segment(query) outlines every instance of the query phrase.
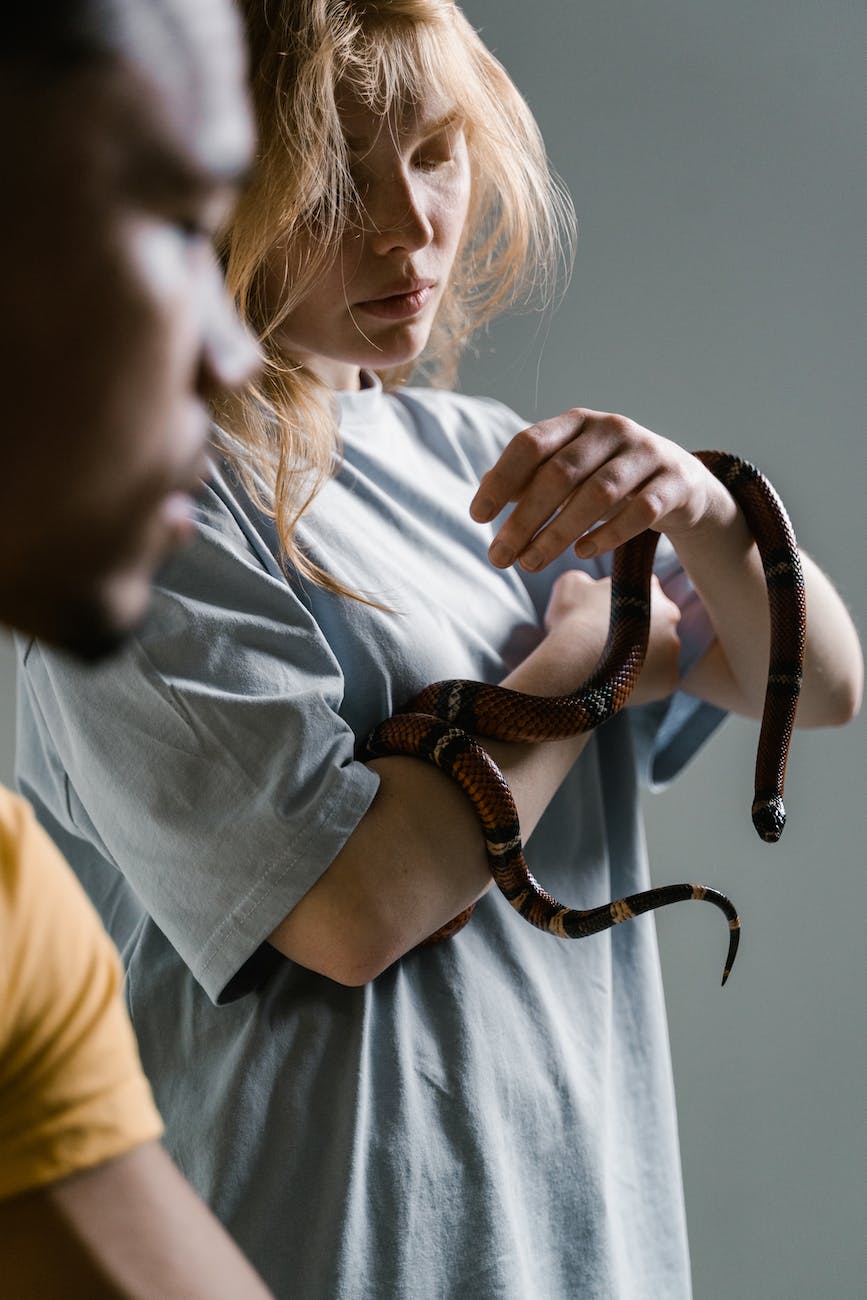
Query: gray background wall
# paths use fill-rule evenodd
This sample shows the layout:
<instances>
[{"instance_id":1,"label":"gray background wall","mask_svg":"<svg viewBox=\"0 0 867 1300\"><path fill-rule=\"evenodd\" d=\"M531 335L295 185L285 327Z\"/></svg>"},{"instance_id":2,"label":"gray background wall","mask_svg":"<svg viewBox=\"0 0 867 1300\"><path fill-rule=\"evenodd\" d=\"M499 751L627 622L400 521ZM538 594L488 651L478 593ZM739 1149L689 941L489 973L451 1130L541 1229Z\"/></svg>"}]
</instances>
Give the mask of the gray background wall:
<instances>
[{"instance_id":1,"label":"gray background wall","mask_svg":"<svg viewBox=\"0 0 867 1300\"><path fill-rule=\"evenodd\" d=\"M552 158L575 199L581 227L574 278L565 302L551 321L522 317L491 335L464 373L464 388L496 394L532 419L576 404L625 413L690 447L720 447L747 455L765 468L787 501L804 545L835 578L863 631L867 625L865 576L864 305L864 65L867 10L853 2L781 0L465 0L464 10L515 77L537 115ZM787 791L789 826L779 846L761 845L748 822L756 727L734 721L670 791L647 799L648 835L656 881L701 878L730 892L745 920L741 953L729 986L717 987L724 937L713 909L675 908L659 915L658 927L669 1007L697 1300L812 1300L862 1296L865 1276L864 962L865 727L862 720L846 731L802 732L793 748Z\"/></svg>"},{"instance_id":2,"label":"gray background wall","mask_svg":"<svg viewBox=\"0 0 867 1300\"><path fill-rule=\"evenodd\" d=\"M608 0L571 6L562 0L466 0L464 9L512 72L538 116L554 162L575 197L582 228L576 269L569 295L552 322L524 317L492 333L464 374L467 390L494 393L533 419L579 404L622 412L690 447L717 446L747 454L767 470L790 506L803 543L835 578L864 630L867 606L863 566L865 465L862 371L864 332L863 215L867 207L860 132L865 106L862 82L867 16L860 5L832 0ZM789 768L787 833L776 849L758 844L748 821L755 727L734 721L670 792L648 799L648 833L657 881L699 877L730 892L745 919L741 956L727 990L717 987L725 936L712 909L671 909L658 922L670 1013L697 1300L810 1300L861 1296L865 1274L864 961L865 726L799 734ZM0 780L11 779L14 691L11 653L0 638Z\"/></svg>"}]
</instances>

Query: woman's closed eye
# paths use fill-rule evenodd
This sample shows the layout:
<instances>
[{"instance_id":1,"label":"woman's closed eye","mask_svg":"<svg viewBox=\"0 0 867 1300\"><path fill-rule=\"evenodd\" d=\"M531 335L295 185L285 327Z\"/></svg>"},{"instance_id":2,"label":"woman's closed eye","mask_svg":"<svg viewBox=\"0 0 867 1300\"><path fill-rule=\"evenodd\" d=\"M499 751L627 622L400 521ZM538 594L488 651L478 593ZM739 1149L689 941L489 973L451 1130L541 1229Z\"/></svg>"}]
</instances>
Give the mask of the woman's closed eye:
<instances>
[{"instance_id":1,"label":"woman's closed eye","mask_svg":"<svg viewBox=\"0 0 867 1300\"><path fill-rule=\"evenodd\" d=\"M416 154L413 161L416 168L423 171L434 171L454 163L456 154L456 147L457 141L453 138L441 139L425 144Z\"/></svg>"},{"instance_id":2,"label":"woman's closed eye","mask_svg":"<svg viewBox=\"0 0 867 1300\"><path fill-rule=\"evenodd\" d=\"M464 137L462 125L458 123L450 123L422 142L416 150L413 159L414 166L425 171L433 171L455 163Z\"/></svg>"}]
</instances>

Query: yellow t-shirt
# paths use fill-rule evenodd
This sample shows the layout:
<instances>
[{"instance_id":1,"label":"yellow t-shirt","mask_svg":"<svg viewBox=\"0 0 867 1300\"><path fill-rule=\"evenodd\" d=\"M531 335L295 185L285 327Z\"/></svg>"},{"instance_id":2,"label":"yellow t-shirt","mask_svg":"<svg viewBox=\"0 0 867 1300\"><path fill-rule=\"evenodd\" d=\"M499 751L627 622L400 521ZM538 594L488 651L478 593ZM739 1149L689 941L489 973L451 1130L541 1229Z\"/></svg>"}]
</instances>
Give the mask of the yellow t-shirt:
<instances>
[{"instance_id":1,"label":"yellow t-shirt","mask_svg":"<svg viewBox=\"0 0 867 1300\"><path fill-rule=\"evenodd\" d=\"M125 1153L163 1131L140 1060L122 996L122 971L118 956L78 882L24 801L0 787L0 1197L11 1196L43 1185Z\"/></svg>"}]
</instances>

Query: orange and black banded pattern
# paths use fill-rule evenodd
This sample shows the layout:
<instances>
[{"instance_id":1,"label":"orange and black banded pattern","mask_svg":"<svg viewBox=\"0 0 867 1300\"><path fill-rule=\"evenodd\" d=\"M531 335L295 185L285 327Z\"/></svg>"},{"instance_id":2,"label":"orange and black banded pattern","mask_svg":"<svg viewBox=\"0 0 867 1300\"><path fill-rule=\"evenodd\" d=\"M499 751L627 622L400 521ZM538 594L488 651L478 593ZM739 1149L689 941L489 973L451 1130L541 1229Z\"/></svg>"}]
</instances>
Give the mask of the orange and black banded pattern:
<instances>
[{"instance_id":1,"label":"orange and black banded pattern","mask_svg":"<svg viewBox=\"0 0 867 1300\"><path fill-rule=\"evenodd\" d=\"M588 680L571 695L553 698L538 697L487 684L462 680L440 681L425 688L404 709L378 726L367 741L365 757L411 754L433 763L458 783L473 804L480 820L492 877L512 906L535 927L562 938L583 938L675 902L695 899L713 902L727 918L731 935L722 983L726 982L738 948L740 920L729 898L708 886L685 883L656 888L585 911L560 904L535 880L524 858L519 820L511 792L498 766L476 738L535 742L560 738L595 729L625 706L641 670L648 642L652 566L659 535L647 530L614 552L610 629L602 657ZM806 630L804 582L795 535L784 507L769 481L753 465L729 453L705 451L694 453L727 488L740 507L761 555L768 593L771 630L769 673L757 756L752 817L757 831L768 843L778 840L785 823L783 792L786 766L802 677ZM438 943L454 935L471 919L471 906L425 941Z\"/></svg>"}]
</instances>

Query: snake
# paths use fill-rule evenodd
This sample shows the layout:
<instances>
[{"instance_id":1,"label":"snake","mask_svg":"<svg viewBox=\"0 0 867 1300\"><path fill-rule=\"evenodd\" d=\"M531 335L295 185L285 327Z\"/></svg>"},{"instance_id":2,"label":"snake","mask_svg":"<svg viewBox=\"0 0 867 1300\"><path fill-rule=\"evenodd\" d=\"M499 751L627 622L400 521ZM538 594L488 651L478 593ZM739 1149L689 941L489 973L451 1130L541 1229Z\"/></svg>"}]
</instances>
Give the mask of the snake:
<instances>
[{"instance_id":1,"label":"snake","mask_svg":"<svg viewBox=\"0 0 867 1300\"><path fill-rule=\"evenodd\" d=\"M541 697L478 681L451 679L429 684L370 733L362 750L365 758L411 755L432 763L452 779L472 802L482 829L489 869L501 893L524 919L547 934L569 939L589 937L640 915L685 900L707 900L720 909L728 921L730 940L721 984L726 984L737 952L742 922L728 896L706 885L685 883L656 887L586 910L560 904L534 877L525 859L518 813L503 773L480 742L485 739L533 743L573 736L599 727L624 708L641 670L649 641L652 566L660 534L649 528L613 551L610 617L604 651L590 675L571 695ZM803 569L792 523L778 494L764 474L750 462L726 451L697 451L692 453L726 487L741 511L761 558L770 616L770 654L756 761L751 819L762 841L778 842L787 819L783 798L786 768L802 680L806 635L806 607ZM421 947L449 940L469 922L475 903L425 940Z\"/></svg>"}]
</instances>

